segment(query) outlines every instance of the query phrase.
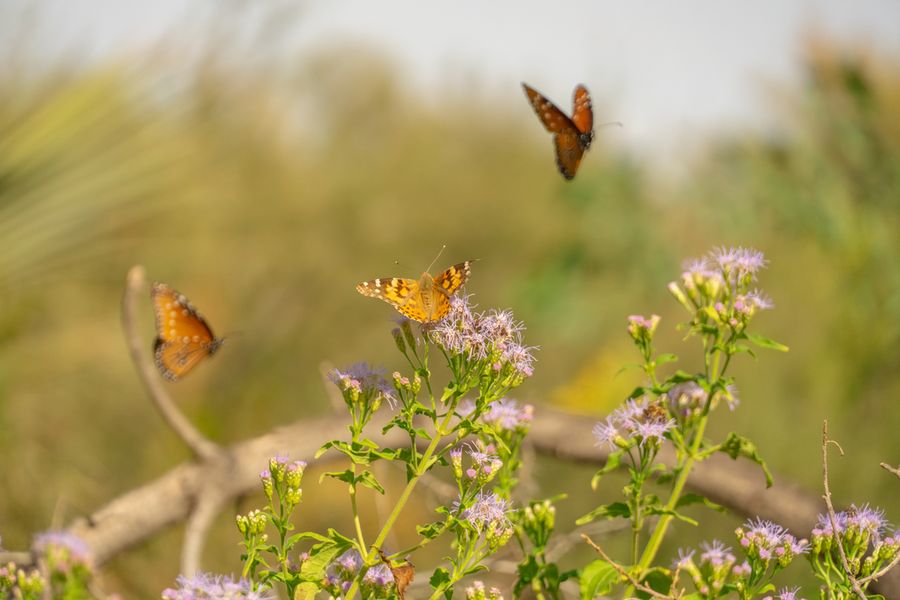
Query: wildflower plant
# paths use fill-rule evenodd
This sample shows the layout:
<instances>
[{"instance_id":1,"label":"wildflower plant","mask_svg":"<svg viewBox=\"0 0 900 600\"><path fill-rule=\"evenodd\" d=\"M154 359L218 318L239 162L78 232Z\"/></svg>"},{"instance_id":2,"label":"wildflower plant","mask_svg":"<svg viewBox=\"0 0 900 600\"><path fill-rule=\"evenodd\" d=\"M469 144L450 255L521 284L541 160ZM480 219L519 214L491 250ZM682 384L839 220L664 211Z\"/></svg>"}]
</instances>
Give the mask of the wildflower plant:
<instances>
[{"instance_id":1,"label":"wildflower plant","mask_svg":"<svg viewBox=\"0 0 900 600\"><path fill-rule=\"evenodd\" d=\"M678 574L690 579L696 591L696 597L706 600L735 596L743 600L759 597L776 589L772 580L779 571L785 568L798 557L807 554L810 544L804 539L798 540L779 525L758 518L747 522L735 531L738 544L735 551L717 540L701 543L699 553L695 550L681 550L673 568L673 589L679 583ZM742 554L742 561L736 557L735 552Z\"/></svg>"},{"instance_id":2,"label":"wildflower plant","mask_svg":"<svg viewBox=\"0 0 900 600\"><path fill-rule=\"evenodd\" d=\"M712 412L723 404L733 410L738 403L734 382L728 371L735 356L744 353L754 356L753 346L784 351L787 347L752 331L753 320L760 312L774 307L768 297L755 287L760 270L767 265L761 252L745 248L718 248L701 259L688 262L679 281L670 283L668 289L687 312L686 337L698 339L703 349L703 367L693 372L678 370L663 378L659 368L678 359L674 354L658 353L655 338L662 319L657 315L634 315L627 318L627 330L643 361L638 365L649 381L633 391L627 401L593 429L596 443L610 451L606 464L594 476L591 487L596 488L604 475L619 468L626 468L630 478L623 490L624 501L601 505L577 521L582 524L599 519L625 518L631 522L630 575L635 582L652 581L660 590L672 587L674 571L653 566L661 543L674 518L696 525L695 521L680 512L683 507L697 502L718 508L702 496L685 493L685 484L694 466L717 452L752 460L760 465L770 486L771 477L753 442L733 432L717 444L704 437ZM671 444L676 457L671 468L657 461L659 451L665 443ZM649 488L653 481L663 486L663 498ZM600 559L597 567L613 573L613 566ZM595 593L606 593L611 577ZM654 523L648 534L644 530L650 522Z\"/></svg>"},{"instance_id":3,"label":"wildflower plant","mask_svg":"<svg viewBox=\"0 0 900 600\"><path fill-rule=\"evenodd\" d=\"M83 540L71 533L59 531L48 531L35 536L32 547L33 554L36 559L35 566L26 568L11 562L0 566L0 597L27 600L36 600L46 598L93 598L91 589L94 579L94 567L89 549Z\"/></svg>"},{"instance_id":4,"label":"wildflower plant","mask_svg":"<svg viewBox=\"0 0 900 600\"><path fill-rule=\"evenodd\" d=\"M397 371L390 375L365 363L331 371L329 378L340 392L350 417L349 438L332 440L323 445L317 456L331 450L346 456L348 467L321 475L346 484L354 531L293 532L292 515L302 497L300 486L306 464L275 456L260 476L268 506L237 517L237 526L243 537L243 574L252 593L264 593L282 584L291 598L313 598L320 590L344 599L402 598L415 570L407 557L444 533L451 537L452 556L430 576L431 598L451 598L455 584L465 577L485 568L484 561L506 544L515 533L510 495L516 480L519 448L531 422L533 409L505 396L533 374L534 349L523 344L523 326L507 311L477 312L466 295L453 297L447 318L416 328L406 319L390 332L409 369L405 374ZM455 481L459 499L438 509L436 521L417 528L418 539L405 549L388 554L381 549L422 477L437 469L446 469ZM403 464L407 482L374 539L367 537L358 508L358 495L364 487L382 495L387 492L372 468L377 460ZM380 421L383 434L396 428L404 432L409 442L400 448L381 447L367 432L378 412L388 410L390 415ZM444 360L448 381L439 389L431 366L435 355Z\"/></svg>"},{"instance_id":5,"label":"wildflower plant","mask_svg":"<svg viewBox=\"0 0 900 600\"><path fill-rule=\"evenodd\" d=\"M833 522L829 514L819 515L818 525L812 530L809 557L814 573L832 593L827 597L841 600L857 597L853 587L853 580L864 593L868 586L884 568L894 563L900 553L900 529L894 530L892 534L888 534L890 527L882 510L864 505L860 506L852 505L849 509L835 513ZM842 546L849 570L845 570L838 545Z\"/></svg>"}]
</instances>

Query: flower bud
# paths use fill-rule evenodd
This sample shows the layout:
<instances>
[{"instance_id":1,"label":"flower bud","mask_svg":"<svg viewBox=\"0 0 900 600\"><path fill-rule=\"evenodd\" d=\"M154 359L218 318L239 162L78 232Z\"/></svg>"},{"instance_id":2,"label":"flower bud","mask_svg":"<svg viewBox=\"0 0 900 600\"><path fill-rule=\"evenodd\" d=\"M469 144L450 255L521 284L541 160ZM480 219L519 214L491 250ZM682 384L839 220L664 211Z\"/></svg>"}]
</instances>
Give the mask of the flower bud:
<instances>
[{"instance_id":1,"label":"flower bud","mask_svg":"<svg viewBox=\"0 0 900 600\"><path fill-rule=\"evenodd\" d=\"M406 345L404 339L403 334L399 328L394 328L391 332L392 336L394 340L395 344L401 353L406 353Z\"/></svg>"},{"instance_id":2,"label":"flower bud","mask_svg":"<svg viewBox=\"0 0 900 600\"><path fill-rule=\"evenodd\" d=\"M406 319L402 319L399 324L407 345L409 349L414 349L416 346L416 340L413 334L410 320Z\"/></svg>"}]
</instances>

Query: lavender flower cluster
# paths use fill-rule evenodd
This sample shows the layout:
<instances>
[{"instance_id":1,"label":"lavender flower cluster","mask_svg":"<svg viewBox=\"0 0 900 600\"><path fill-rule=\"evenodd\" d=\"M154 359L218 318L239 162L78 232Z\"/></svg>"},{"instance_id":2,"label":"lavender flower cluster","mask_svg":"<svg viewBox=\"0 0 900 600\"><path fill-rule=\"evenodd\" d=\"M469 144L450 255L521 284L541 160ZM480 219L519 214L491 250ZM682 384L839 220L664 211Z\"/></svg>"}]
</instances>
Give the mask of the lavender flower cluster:
<instances>
[{"instance_id":1,"label":"lavender flower cluster","mask_svg":"<svg viewBox=\"0 0 900 600\"><path fill-rule=\"evenodd\" d=\"M727 593L727 586L749 594L751 589L761 587L779 570L784 568L796 558L809 552L809 543L805 540L798 540L784 528L774 523L761 519L749 520L735 532L741 548L747 559L739 563L731 548L716 540L701 543L702 552L697 562L694 558L695 551L680 549L674 568L689 575L697 591L703 596L714 597ZM796 597L797 590L785 588L776 597L783 600L801 600Z\"/></svg>"},{"instance_id":2,"label":"lavender flower cluster","mask_svg":"<svg viewBox=\"0 0 900 600\"><path fill-rule=\"evenodd\" d=\"M350 548L329 564L326 570L325 584L329 591L336 597L341 597L350 587L353 581L363 566L363 560L358 550ZM376 597L383 597L394 587L394 577L387 565L380 563L369 568L363 577L362 588Z\"/></svg>"},{"instance_id":3,"label":"lavender flower cluster","mask_svg":"<svg viewBox=\"0 0 900 600\"><path fill-rule=\"evenodd\" d=\"M639 399L631 399L608 416L606 420L595 425L593 432L598 445L606 445L612 450L650 443L658 444L662 442L666 434L675 426L675 420L669 417L668 412L658 404L651 404L646 397Z\"/></svg>"},{"instance_id":4,"label":"lavender flower cluster","mask_svg":"<svg viewBox=\"0 0 900 600\"><path fill-rule=\"evenodd\" d=\"M487 361L495 371L502 372L508 368L520 380L532 376L534 360L533 352L534 348L523 345L522 334L525 325L515 320L511 311L500 311L495 309L485 312L475 312L469 300L470 296L458 295L451 298L451 310L445 318L427 328L427 334L431 340L451 356L463 356L474 361Z\"/></svg>"},{"instance_id":5,"label":"lavender flower cluster","mask_svg":"<svg viewBox=\"0 0 900 600\"><path fill-rule=\"evenodd\" d=\"M726 324L735 330L742 330L757 311L771 309L775 304L759 289L750 289L750 285L756 281L758 272L768 264L761 252L752 249L739 248L717 248L704 257L687 263L681 277L681 285L675 282L669 284L669 291L692 313L702 309L701 319L709 318L720 324Z\"/></svg>"},{"instance_id":6,"label":"lavender flower cluster","mask_svg":"<svg viewBox=\"0 0 900 600\"><path fill-rule=\"evenodd\" d=\"M164 590L162 594L162 600L273 600L277 597L268 591L253 590L250 582L244 579L235 580L232 576L221 575L201 572L191 577L182 575L177 578L177 587Z\"/></svg>"}]
</instances>

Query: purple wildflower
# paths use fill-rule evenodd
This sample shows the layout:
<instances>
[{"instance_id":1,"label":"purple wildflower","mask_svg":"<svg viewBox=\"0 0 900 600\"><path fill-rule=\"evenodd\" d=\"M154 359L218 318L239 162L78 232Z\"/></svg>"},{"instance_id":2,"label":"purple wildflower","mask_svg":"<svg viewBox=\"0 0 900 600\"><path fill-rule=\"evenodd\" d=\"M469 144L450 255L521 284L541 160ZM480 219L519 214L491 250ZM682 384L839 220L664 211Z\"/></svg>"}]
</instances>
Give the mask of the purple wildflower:
<instances>
[{"instance_id":1,"label":"purple wildflower","mask_svg":"<svg viewBox=\"0 0 900 600\"><path fill-rule=\"evenodd\" d=\"M592 431L599 445L606 444L612 449L625 442L636 440L640 445L649 440L658 443L663 441L665 434L675 426L675 420L670 418L667 411L661 406L657 404L651 405L645 397L639 400L631 399L608 416L605 422L597 423Z\"/></svg>"},{"instance_id":2,"label":"purple wildflower","mask_svg":"<svg viewBox=\"0 0 900 600\"><path fill-rule=\"evenodd\" d=\"M506 364L510 366L513 373L522 378L527 378L533 374L534 348L522 345L524 325L515 321L511 311L492 310L484 313L473 312L468 296L456 295L451 300L451 309L447 316L439 322L427 326L426 331L433 342L452 355L463 355L472 360L491 360L500 371Z\"/></svg>"},{"instance_id":3,"label":"purple wildflower","mask_svg":"<svg viewBox=\"0 0 900 600\"><path fill-rule=\"evenodd\" d=\"M462 512L461 518L467 521L475 528L482 531L486 530L493 524L498 527L508 528L511 524L507 515L510 509L507 500L492 492L480 491L476 497L472 506ZM456 503L454 507L458 510L460 504Z\"/></svg>"},{"instance_id":4,"label":"purple wildflower","mask_svg":"<svg viewBox=\"0 0 900 600\"><path fill-rule=\"evenodd\" d=\"M678 548L678 557L673 563L673 569L681 568L682 569L686 568L693 563L693 557L696 551L692 549L689 551L683 548Z\"/></svg>"},{"instance_id":5,"label":"purple wildflower","mask_svg":"<svg viewBox=\"0 0 900 600\"><path fill-rule=\"evenodd\" d=\"M597 445L606 445L613 451L616 447L615 439L621 435L617 428L614 420L612 416L608 416L605 422L599 422L594 426L593 431Z\"/></svg>"},{"instance_id":6,"label":"purple wildflower","mask_svg":"<svg viewBox=\"0 0 900 600\"><path fill-rule=\"evenodd\" d=\"M701 547L704 551L700 557L701 563L708 563L715 567L719 567L726 563L734 563L736 559L731 552L731 548L726 546L718 540L714 540L710 543L706 542L701 542Z\"/></svg>"},{"instance_id":7,"label":"purple wildflower","mask_svg":"<svg viewBox=\"0 0 900 600\"><path fill-rule=\"evenodd\" d=\"M52 550L53 548L65 550L71 559L83 563L89 563L91 559L91 553L89 547L82 539L74 534L63 531L48 531L36 535L33 544L33 550L38 553L45 554Z\"/></svg>"},{"instance_id":8,"label":"purple wildflower","mask_svg":"<svg viewBox=\"0 0 900 600\"><path fill-rule=\"evenodd\" d=\"M636 340L646 339L652 336L658 325L661 317L655 314L648 317L644 317L640 315L631 315L627 317L628 324L627 329L628 333Z\"/></svg>"},{"instance_id":9,"label":"purple wildflower","mask_svg":"<svg viewBox=\"0 0 900 600\"><path fill-rule=\"evenodd\" d=\"M363 583L380 588L386 589L392 586L394 581L393 575L390 569L385 563L380 563L368 569L368 570L363 578Z\"/></svg>"},{"instance_id":10,"label":"purple wildflower","mask_svg":"<svg viewBox=\"0 0 900 600\"><path fill-rule=\"evenodd\" d=\"M162 600L220 600L270 600L276 597L267 591L252 590L250 582L244 579L234 580L232 576L227 576L201 572L191 577L180 575L177 580L177 588L169 588L162 592Z\"/></svg>"},{"instance_id":11,"label":"purple wildflower","mask_svg":"<svg viewBox=\"0 0 900 600\"><path fill-rule=\"evenodd\" d=\"M861 508L851 504L851 508L847 512L847 528L853 529L870 534L876 539L880 539L882 533L884 533L887 523L883 510L879 508L870 508L868 504L864 504Z\"/></svg>"},{"instance_id":12,"label":"purple wildflower","mask_svg":"<svg viewBox=\"0 0 900 600\"><path fill-rule=\"evenodd\" d=\"M388 401L389 405L394 408L396 402L395 391L393 387L383 376L386 371L370 367L364 362L354 364L344 370L332 369L328 375L329 379L344 393L350 392L362 395L371 394L372 397L380 396Z\"/></svg>"},{"instance_id":13,"label":"purple wildflower","mask_svg":"<svg viewBox=\"0 0 900 600\"><path fill-rule=\"evenodd\" d=\"M799 587L789 588L785 587L780 590L776 596L767 596L762 600L804 600L796 595L799 593Z\"/></svg>"},{"instance_id":14,"label":"purple wildflower","mask_svg":"<svg viewBox=\"0 0 900 600\"><path fill-rule=\"evenodd\" d=\"M763 253L753 249L740 247L734 248L719 247L711 252L709 260L717 265L725 279L734 284L746 279L755 280L757 272L766 266L767 262L764 257Z\"/></svg>"},{"instance_id":15,"label":"purple wildflower","mask_svg":"<svg viewBox=\"0 0 900 600\"><path fill-rule=\"evenodd\" d=\"M732 573L737 577L745 577L750 575L752 571L751 565L745 560L742 564L736 565L732 568Z\"/></svg>"},{"instance_id":16,"label":"purple wildflower","mask_svg":"<svg viewBox=\"0 0 900 600\"><path fill-rule=\"evenodd\" d=\"M771 298L760 290L755 289L744 296L744 301L750 304L759 310L768 310L774 308L774 303Z\"/></svg>"},{"instance_id":17,"label":"purple wildflower","mask_svg":"<svg viewBox=\"0 0 900 600\"><path fill-rule=\"evenodd\" d=\"M520 407L515 399L502 398L491 404L488 410L482 417L483 422L498 429L510 431L527 429L531 422L533 417L533 406L527 404Z\"/></svg>"}]
</instances>

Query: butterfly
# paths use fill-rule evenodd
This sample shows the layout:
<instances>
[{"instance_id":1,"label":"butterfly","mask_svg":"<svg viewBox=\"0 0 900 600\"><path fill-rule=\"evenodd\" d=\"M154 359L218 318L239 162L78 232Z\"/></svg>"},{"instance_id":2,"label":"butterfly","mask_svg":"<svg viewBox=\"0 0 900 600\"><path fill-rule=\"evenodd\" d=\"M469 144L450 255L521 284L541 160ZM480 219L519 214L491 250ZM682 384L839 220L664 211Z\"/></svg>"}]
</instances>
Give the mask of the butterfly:
<instances>
[{"instance_id":1,"label":"butterfly","mask_svg":"<svg viewBox=\"0 0 900 600\"><path fill-rule=\"evenodd\" d=\"M573 97L573 114L571 119L539 92L524 83L523 87L532 107L547 130L552 133L556 152L557 166L565 179L570 180L574 178L584 153L589 149L593 139L593 115L591 99L587 89L582 85L576 86Z\"/></svg>"},{"instance_id":2,"label":"butterfly","mask_svg":"<svg viewBox=\"0 0 900 600\"><path fill-rule=\"evenodd\" d=\"M391 572L397 589L398 600L404 600L406 590L414 578L415 572L415 567L412 562L407 559L405 562L397 566L393 566L391 562L380 548L376 548L384 564L388 567Z\"/></svg>"},{"instance_id":3,"label":"butterfly","mask_svg":"<svg viewBox=\"0 0 900 600\"><path fill-rule=\"evenodd\" d=\"M151 290L151 298L153 303L156 319L157 336L154 347L156 365L165 378L174 382L186 374L205 358L214 354L223 343L223 339L216 338L206 321L185 296L162 283L153 283Z\"/></svg>"},{"instance_id":4,"label":"butterfly","mask_svg":"<svg viewBox=\"0 0 900 600\"><path fill-rule=\"evenodd\" d=\"M358 284L355 289L362 295L381 299L390 304L403 315L413 320L424 323L433 323L445 317L450 312L450 298L469 279L471 260L452 266L434 278L426 271L419 280L403 278L380 278Z\"/></svg>"}]
</instances>

